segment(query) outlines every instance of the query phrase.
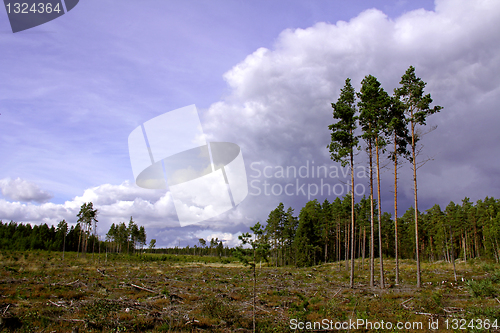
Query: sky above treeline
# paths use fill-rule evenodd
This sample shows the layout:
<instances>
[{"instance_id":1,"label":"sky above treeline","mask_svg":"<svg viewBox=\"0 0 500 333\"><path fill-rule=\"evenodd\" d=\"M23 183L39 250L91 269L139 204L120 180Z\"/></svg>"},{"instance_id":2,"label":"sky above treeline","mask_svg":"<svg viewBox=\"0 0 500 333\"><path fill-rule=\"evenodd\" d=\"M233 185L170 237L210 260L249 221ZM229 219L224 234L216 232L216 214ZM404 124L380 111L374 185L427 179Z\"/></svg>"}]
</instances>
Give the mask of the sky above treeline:
<instances>
[{"instance_id":1,"label":"sky above treeline","mask_svg":"<svg viewBox=\"0 0 500 333\"><path fill-rule=\"evenodd\" d=\"M390 95L410 64L427 84L426 91L443 110L429 118L421 133L438 126L422 137L421 161L429 159L418 171L419 209L424 210L468 197L474 202L487 196L500 197L500 111L500 3L496 0L376 1L167 1L155 0L147 1L81 1L71 12L39 27L12 34L5 10L0 9L0 220L55 225L63 219L74 226L81 204L91 201L99 211L98 231L103 237L112 223L128 222L131 215L161 247L195 245L199 238L224 240L228 246L238 245L238 236L258 221L265 222L270 211L281 202L298 212L309 199L332 200L347 193L348 170L331 160L326 148L330 140L328 125L333 123L331 103L336 101L348 76L358 92L364 75L374 75ZM240 145L246 169L249 194L235 209L203 222L181 227L169 190L148 190L136 186L128 150L128 135L137 127L156 116L195 103L207 141L228 141ZM403 213L413 202L412 172L408 162L400 168L399 212ZM393 177L391 164L383 156L382 185L382 211L393 212ZM357 198L369 194L367 178L362 176L369 160L363 150L355 158L358 177Z\"/></svg>"}]
</instances>

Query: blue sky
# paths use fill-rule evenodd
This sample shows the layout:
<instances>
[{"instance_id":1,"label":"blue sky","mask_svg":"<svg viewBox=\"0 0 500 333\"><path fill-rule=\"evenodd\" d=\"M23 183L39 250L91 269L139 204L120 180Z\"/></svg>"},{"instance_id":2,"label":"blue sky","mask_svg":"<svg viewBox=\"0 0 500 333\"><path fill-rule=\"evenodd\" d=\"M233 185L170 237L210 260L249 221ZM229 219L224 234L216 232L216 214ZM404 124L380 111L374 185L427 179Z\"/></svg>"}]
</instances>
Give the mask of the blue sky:
<instances>
[{"instance_id":1,"label":"blue sky","mask_svg":"<svg viewBox=\"0 0 500 333\"><path fill-rule=\"evenodd\" d=\"M466 196L475 201L486 196L500 197L498 138L500 90L499 27L500 5L494 0L472 2L463 0L411 1L103 1L82 1L69 13L49 23L15 34L11 32L5 11L0 10L0 157L0 220L55 224L63 218L74 224L81 203L91 200L100 211L98 228L103 235L111 223L126 222L132 215L138 224L146 227L148 239L156 238L159 246L195 244L198 238L218 237L234 245L239 234L258 221L265 221L268 214L281 201L299 211L308 199L305 195L255 195L257 186L262 190L264 181L284 187L298 179L259 176L257 172L289 166L318 165L333 166L325 148L329 140L327 125L332 122L330 103L335 101L346 77L350 77L358 90L361 79L368 74L376 76L390 94L397 85L402 74L411 64L427 84L427 90L444 110L428 121L439 128L423 137L422 159L434 158L419 170L419 186L422 211L437 203L445 206L450 200L458 202ZM141 189L135 186L127 146L128 135L137 126L165 112L196 103L205 133L210 140L234 142L241 146L249 181L255 180L249 196L235 209L205 223L180 228L170 194L166 191ZM404 165L401 176L401 212L410 206L412 191L409 165ZM383 209L392 212L391 172L388 168L382 174ZM356 157L359 168L366 166L366 157L361 153ZM319 178L297 180L310 184L321 184ZM334 195L317 195L318 200L333 199Z\"/></svg>"}]
</instances>

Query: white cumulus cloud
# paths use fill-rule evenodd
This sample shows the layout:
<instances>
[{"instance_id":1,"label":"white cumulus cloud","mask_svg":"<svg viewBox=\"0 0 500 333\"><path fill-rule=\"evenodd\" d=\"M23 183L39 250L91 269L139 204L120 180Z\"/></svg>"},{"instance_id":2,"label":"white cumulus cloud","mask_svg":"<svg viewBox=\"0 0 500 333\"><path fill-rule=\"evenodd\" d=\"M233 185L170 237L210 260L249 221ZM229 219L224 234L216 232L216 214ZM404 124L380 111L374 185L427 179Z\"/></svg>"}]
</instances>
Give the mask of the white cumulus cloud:
<instances>
[{"instance_id":1,"label":"white cumulus cloud","mask_svg":"<svg viewBox=\"0 0 500 333\"><path fill-rule=\"evenodd\" d=\"M32 201L39 203L48 202L53 196L49 193L39 188L35 183L24 180L19 177L15 179L8 178L0 179L0 188L3 195L8 198L15 201L31 202Z\"/></svg>"}]
</instances>

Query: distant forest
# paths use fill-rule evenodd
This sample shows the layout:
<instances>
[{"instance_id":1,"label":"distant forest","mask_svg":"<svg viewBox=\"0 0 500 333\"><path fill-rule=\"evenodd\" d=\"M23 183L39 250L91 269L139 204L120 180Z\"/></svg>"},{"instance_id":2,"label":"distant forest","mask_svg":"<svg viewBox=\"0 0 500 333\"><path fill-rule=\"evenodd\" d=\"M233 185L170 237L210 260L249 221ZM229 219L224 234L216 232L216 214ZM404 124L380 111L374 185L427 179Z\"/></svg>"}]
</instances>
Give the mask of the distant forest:
<instances>
[{"instance_id":1,"label":"distant forest","mask_svg":"<svg viewBox=\"0 0 500 333\"><path fill-rule=\"evenodd\" d=\"M109 236L106 241L98 240L98 237L92 234L86 235L81 223L80 222L68 229L68 225L64 219L56 227L45 224L37 225L26 224L13 222L7 223L0 222L0 249L5 250L18 250L22 251L27 250L69 251L94 252L132 252L145 246L146 235L143 227L138 228L134 221L128 227L124 222L116 226L113 224L108 234L114 236Z\"/></svg>"},{"instance_id":2,"label":"distant forest","mask_svg":"<svg viewBox=\"0 0 500 333\"><path fill-rule=\"evenodd\" d=\"M171 254L228 257L233 255L236 249L224 247L223 242L217 238L213 238L209 241L200 238L194 247L186 247L164 248L156 249L156 239L151 239L146 249L147 237L144 226L138 226L131 215L128 225L124 222L117 224L112 224L106 235L104 241L96 234L98 210L93 207L93 202L82 204L76 225L69 228L68 223L64 220L60 221L56 227L45 224L35 225L19 223L12 221L5 223L0 220L0 250L15 250L19 251L32 250L61 251L70 251L86 253L101 253L106 252L135 254L139 249L143 252Z\"/></svg>"},{"instance_id":3,"label":"distant forest","mask_svg":"<svg viewBox=\"0 0 500 333\"><path fill-rule=\"evenodd\" d=\"M139 250L151 253L209 256L232 256L235 250L224 246L222 241L217 238L213 238L208 242L203 239L199 239L197 244L192 247L156 248L156 239L152 239L146 245L146 234L143 226L138 227L132 219L128 225L123 222L117 225L112 224L104 240L91 234L88 237L86 248L84 243L85 232L80 222L68 229L68 224L64 219L56 227L45 224L37 225L18 223L12 221L5 223L0 220L0 250L13 250L20 251L33 250L86 252L90 253L94 252L131 253L135 253Z\"/></svg>"},{"instance_id":4,"label":"distant forest","mask_svg":"<svg viewBox=\"0 0 500 333\"><path fill-rule=\"evenodd\" d=\"M9 223L4 223L0 220L0 249L7 250L36 250L88 252L133 252L139 248L143 248L146 244L146 233L143 226L138 226L131 217L127 226L124 222L116 225L112 224L106 236L106 241L101 241L97 234L97 221L98 210L93 207L93 202L82 204L80 211L77 215L78 219L76 225L68 229L68 223L64 220L60 221L57 227L52 226L50 227L46 224L36 225L17 223L13 221ZM153 248L156 241L154 240L151 243Z\"/></svg>"}]
</instances>

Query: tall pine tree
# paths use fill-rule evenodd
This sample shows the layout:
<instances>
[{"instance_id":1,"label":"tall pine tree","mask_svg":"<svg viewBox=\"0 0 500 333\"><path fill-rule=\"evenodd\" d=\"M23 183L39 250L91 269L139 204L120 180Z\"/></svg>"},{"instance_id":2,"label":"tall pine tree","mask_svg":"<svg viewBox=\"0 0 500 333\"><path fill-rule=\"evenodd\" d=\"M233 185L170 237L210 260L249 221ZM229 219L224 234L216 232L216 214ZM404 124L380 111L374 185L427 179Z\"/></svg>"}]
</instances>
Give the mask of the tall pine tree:
<instances>
[{"instance_id":1,"label":"tall pine tree","mask_svg":"<svg viewBox=\"0 0 500 333\"><path fill-rule=\"evenodd\" d=\"M409 121L411 138L411 158L413 170L414 195L415 247L417 270L417 287L421 288L421 270L420 266L418 224L418 207L417 174L417 165L416 156L417 150L416 145L419 138L416 131L416 125L425 125L427 117L432 114L438 112L443 108L440 106L435 106L431 108L432 99L430 94L424 95L424 90L426 83L416 76L414 67L410 66L402 78L400 82L401 87L395 89L395 95L401 102Z\"/></svg>"},{"instance_id":2,"label":"tall pine tree","mask_svg":"<svg viewBox=\"0 0 500 333\"><path fill-rule=\"evenodd\" d=\"M329 126L331 133L331 142L327 147L330 152L331 159L337 162L341 162L343 167L349 164L351 179L350 187L351 199L351 261L350 287L354 288L354 252L355 236L354 191L354 150L358 150L359 139L354 133L357 127L356 123L357 119L356 113L355 94L355 90L351 84L351 80L347 77L344 88L341 91L339 98L336 103L332 103L333 113L333 117L337 122Z\"/></svg>"},{"instance_id":3,"label":"tall pine tree","mask_svg":"<svg viewBox=\"0 0 500 333\"><path fill-rule=\"evenodd\" d=\"M375 155L377 182L377 200L379 208L378 211L378 225L380 268L380 287L384 289L384 276L383 267L381 213L382 213L381 203L380 180L380 155L387 143L385 139L384 131L387 127L388 119L388 110L391 104L391 100L388 94L384 90L378 80L373 75L367 75L362 81L362 86L358 96L361 99L358 105L360 109L360 122L363 132L363 137L369 146L370 168L370 174L372 178L372 166L371 162L373 154L372 147L375 147ZM371 261L372 260L370 284L373 285L373 262L374 254L372 253ZM370 179L371 194L373 203L373 190L372 179ZM371 239L374 240L373 229Z\"/></svg>"},{"instance_id":4,"label":"tall pine tree","mask_svg":"<svg viewBox=\"0 0 500 333\"><path fill-rule=\"evenodd\" d=\"M411 137L409 137L407 126L407 120L401 102L396 98L391 98L391 105L389 109L388 119L388 123L385 131L389 139L392 140L393 149L389 156L392 160L394 164L394 235L395 277L395 284L399 286L399 241L398 218L398 169L400 163L398 157L402 156L409 159L409 153L407 149L408 144L411 142Z\"/></svg>"}]
</instances>

